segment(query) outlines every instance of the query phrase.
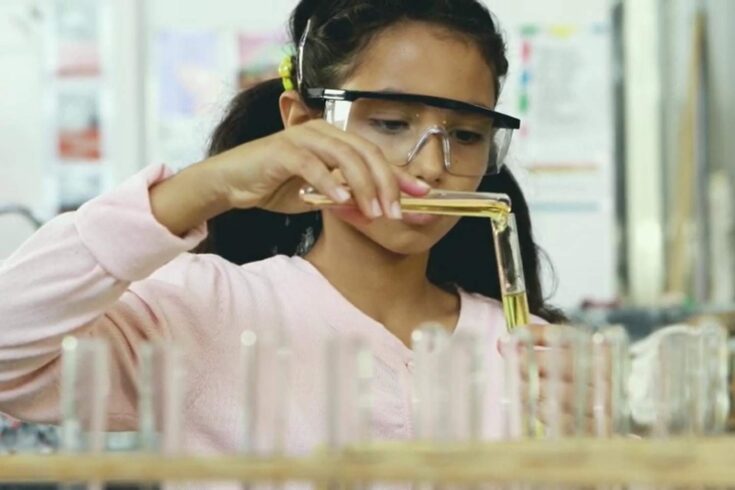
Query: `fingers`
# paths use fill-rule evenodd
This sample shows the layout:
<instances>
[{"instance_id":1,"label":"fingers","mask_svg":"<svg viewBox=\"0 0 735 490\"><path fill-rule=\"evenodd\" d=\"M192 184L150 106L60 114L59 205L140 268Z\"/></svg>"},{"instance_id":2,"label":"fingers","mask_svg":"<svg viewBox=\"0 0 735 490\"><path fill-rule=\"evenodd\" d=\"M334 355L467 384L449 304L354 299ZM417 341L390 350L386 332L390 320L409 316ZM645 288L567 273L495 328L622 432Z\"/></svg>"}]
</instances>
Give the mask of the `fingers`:
<instances>
[{"instance_id":1,"label":"fingers","mask_svg":"<svg viewBox=\"0 0 735 490\"><path fill-rule=\"evenodd\" d=\"M400 205L400 190L398 177L394 172L392 166L386 159L381 149L372 143L356 135L342 131L328 124L323 130L342 142L357 153L368 170L374 188L375 196L379 203L383 215L397 220L402 217ZM349 170L343 165L339 165L347 179Z\"/></svg>"},{"instance_id":2,"label":"fingers","mask_svg":"<svg viewBox=\"0 0 735 490\"><path fill-rule=\"evenodd\" d=\"M399 206L400 191L413 196L422 196L431 190L431 186L422 180L412 176L387 160L381 148L373 143L352 133L342 131L324 122L320 129L335 137L340 139L352 146L361 154L376 180L379 197L387 215L390 216L390 210Z\"/></svg>"},{"instance_id":3,"label":"fingers","mask_svg":"<svg viewBox=\"0 0 735 490\"><path fill-rule=\"evenodd\" d=\"M373 219L384 216L394 219L401 219L400 197L402 192L415 196L425 195L430 189L429 185L389 163L378 146L356 135L341 130L321 120L315 120L301 126L291 134L295 144L316 156L328 171L337 169L344 179L346 185L351 191L353 199L362 213L367 217Z\"/></svg>"},{"instance_id":4,"label":"fingers","mask_svg":"<svg viewBox=\"0 0 735 490\"><path fill-rule=\"evenodd\" d=\"M280 167L275 165L267 170L265 174L286 173L286 175L266 175L266 177L279 182L284 182L294 176L298 176L321 193L329 197L337 203L347 202L350 198L350 194L332 174L319 157L309 151L291 144L281 146L279 150Z\"/></svg>"},{"instance_id":5,"label":"fingers","mask_svg":"<svg viewBox=\"0 0 735 490\"><path fill-rule=\"evenodd\" d=\"M299 147L310 152L322 162L322 166L325 171L339 169L352 193L352 197L362 213L368 217L374 219L383 215L383 210L377 197L376 183L369 168L362 155L352 146L323 128L315 128L315 124L308 123L301 126L299 131L293 131L292 139Z\"/></svg>"}]
</instances>

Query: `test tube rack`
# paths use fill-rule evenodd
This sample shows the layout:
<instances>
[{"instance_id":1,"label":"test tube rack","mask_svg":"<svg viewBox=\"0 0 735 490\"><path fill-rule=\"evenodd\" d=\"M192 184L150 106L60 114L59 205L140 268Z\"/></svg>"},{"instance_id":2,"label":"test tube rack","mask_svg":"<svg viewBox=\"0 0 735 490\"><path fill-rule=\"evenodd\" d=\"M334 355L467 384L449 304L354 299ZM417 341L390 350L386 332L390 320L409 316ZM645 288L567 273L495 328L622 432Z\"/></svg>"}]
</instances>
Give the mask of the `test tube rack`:
<instances>
[{"instance_id":1,"label":"test tube rack","mask_svg":"<svg viewBox=\"0 0 735 490\"><path fill-rule=\"evenodd\" d=\"M693 438L682 437L663 439L581 439L535 440L474 444L429 444L401 442L381 443L346 449L338 452L320 451L305 457L277 457L257 458L235 455L211 457L163 456L129 453L88 456L76 455L16 455L0 457L0 482L101 481L111 482L192 481L282 482L295 481L364 484L372 482L410 482L466 484L489 483L544 483L581 485L630 483L681 486L691 485L730 486L735 482L735 466L731 463L735 450L735 437Z\"/></svg>"}]
</instances>

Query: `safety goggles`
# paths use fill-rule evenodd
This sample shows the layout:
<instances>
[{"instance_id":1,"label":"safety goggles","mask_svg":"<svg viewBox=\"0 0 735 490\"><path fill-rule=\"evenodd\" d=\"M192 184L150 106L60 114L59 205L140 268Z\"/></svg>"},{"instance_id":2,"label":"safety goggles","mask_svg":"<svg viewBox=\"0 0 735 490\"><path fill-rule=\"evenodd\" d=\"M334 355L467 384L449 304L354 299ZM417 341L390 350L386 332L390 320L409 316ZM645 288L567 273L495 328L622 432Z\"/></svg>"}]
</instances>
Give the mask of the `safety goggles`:
<instances>
[{"instance_id":1,"label":"safety goggles","mask_svg":"<svg viewBox=\"0 0 735 490\"><path fill-rule=\"evenodd\" d=\"M446 98L396 92L375 92L316 88L307 90L307 99L324 101L324 119L339 128L359 135L380 147L391 164L402 166L409 165L434 138L440 140L444 167L449 174L467 177L477 177L496 174L500 170L510 145L513 130L520 128L520 120L483 106Z\"/></svg>"}]
</instances>

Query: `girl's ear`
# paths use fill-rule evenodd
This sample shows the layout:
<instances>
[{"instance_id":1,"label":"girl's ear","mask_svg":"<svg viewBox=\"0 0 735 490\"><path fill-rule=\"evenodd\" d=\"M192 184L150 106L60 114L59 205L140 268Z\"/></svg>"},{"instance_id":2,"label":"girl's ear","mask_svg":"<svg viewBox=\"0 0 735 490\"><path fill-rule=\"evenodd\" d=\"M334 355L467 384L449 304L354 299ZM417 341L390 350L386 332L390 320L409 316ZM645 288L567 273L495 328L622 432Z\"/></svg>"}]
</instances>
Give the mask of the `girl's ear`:
<instances>
[{"instance_id":1,"label":"girl's ear","mask_svg":"<svg viewBox=\"0 0 735 490\"><path fill-rule=\"evenodd\" d=\"M298 92L294 90L289 90L282 93L279 99L279 108L283 124L285 128L304 123L313 118L312 113L303 101Z\"/></svg>"}]
</instances>

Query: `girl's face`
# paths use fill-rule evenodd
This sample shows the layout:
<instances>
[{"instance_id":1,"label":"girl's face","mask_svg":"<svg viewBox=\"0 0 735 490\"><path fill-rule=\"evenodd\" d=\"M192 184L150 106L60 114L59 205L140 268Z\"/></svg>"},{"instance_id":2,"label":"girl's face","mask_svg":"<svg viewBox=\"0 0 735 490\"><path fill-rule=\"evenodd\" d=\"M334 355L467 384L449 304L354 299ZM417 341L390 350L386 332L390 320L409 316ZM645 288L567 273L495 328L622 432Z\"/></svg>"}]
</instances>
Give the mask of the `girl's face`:
<instances>
[{"instance_id":1,"label":"girl's face","mask_svg":"<svg viewBox=\"0 0 735 490\"><path fill-rule=\"evenodd\" d=\"M392 91L443 97L491 107L495 106L494 76L478 48L471 42L438 26L417 22L398 24L379 34L362 52L356 67L339 88L368 91ZM343 211L325 211L325 225L329 227L332 215L338 217L384 248L398 254L414 254L426 252L446 234L458 221L459 217L415 215L405 214L403 221L381 218L371 221L356 219ZM476 191L482 177L462 177L449 174L444 167L441 139L434 137L403 170L423 180L435 188L460 191Z\"/></svg>"}]
</instances>

